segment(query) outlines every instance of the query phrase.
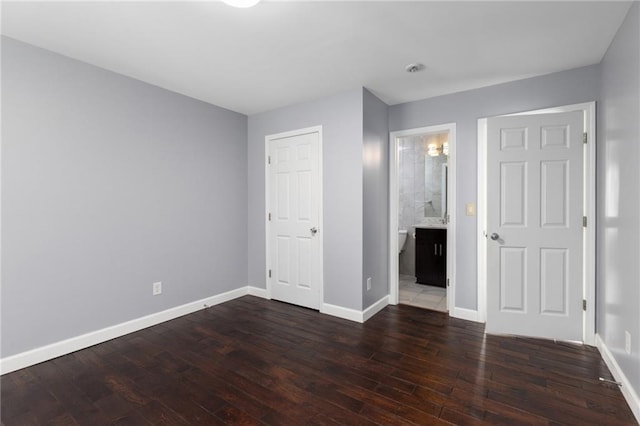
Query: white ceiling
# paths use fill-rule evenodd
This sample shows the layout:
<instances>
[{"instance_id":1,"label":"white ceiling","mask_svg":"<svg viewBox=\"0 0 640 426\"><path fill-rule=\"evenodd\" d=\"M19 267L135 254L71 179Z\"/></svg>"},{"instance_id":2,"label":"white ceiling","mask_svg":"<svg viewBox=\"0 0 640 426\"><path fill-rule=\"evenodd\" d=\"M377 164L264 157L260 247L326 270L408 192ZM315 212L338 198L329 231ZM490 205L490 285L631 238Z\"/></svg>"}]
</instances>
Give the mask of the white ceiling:
<instances>
[{"instance_id":1,"label":"white ceiling","mask_svg":"<svg viewBox=\"0 0 640 426\"><path fill-rule=\"evenodd\" d=\"M600 61L630 7L630 2L435 2L431 1L305 2L297 1L281 2L265 0L252 9L236 9L219 2L3 2L2 7L2 34L180 93L245 114L252 114L364 86L391 105L593 64ZM412 62L424 63L427 69L419 73L407 74L403 67Z\"/></svg>"}]
</instances>

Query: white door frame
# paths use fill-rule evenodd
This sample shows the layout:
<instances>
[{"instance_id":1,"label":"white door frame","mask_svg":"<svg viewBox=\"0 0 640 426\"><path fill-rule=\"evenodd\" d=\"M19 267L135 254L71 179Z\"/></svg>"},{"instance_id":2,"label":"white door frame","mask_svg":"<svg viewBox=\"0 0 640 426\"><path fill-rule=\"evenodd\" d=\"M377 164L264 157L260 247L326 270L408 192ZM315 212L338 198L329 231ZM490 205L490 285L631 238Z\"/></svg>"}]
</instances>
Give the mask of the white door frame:
<instances>
[{"instance_id":1,"label":"white door frame","mask_svg":"<svg viewBox=\"0 0 640 426\"><path fill-rule=\"evenodd\" d=\"M318 232L315 238L319 238L320 250L319 248L318 270L320 275L319 280L318 302L317 306L321 308L324 301L324 274L323 261L324 243L323 236L324 232L323 219L323 131L322 125L310 127L265 136L265 154L264 158L265 170L265 212L264 216L265 220L265 280L268 300L272 298L271 281L269 274L271 268L270 231L269 221L270 205L269 203L270 195L269 148L271 141L288 137L298 136L313 133L318 133L318 163L319 197L318 203L319 209Z\"/></svg>"},{"instance_id":2,"label":"white door frame","mask_svg":"<svg viewBox=\"0 0 640 426\"><path fill-rule=\"evenodd\" d=\"M446 289L447 293L447 306L451 316L455 310L455 269L456 262L455 255L456 211L456 122L444 124L391 132L389 140L390 146L389 179L389 240L390 244L389 251L389 304L398 304L399 286L398 232L399 226L399 215L398 211L399 203L399 166L398 143L399 138L424 134L449 132L448 180L447 211L449 218L447 229L447 277L449 285Z\"/></svg>"},{"instance_id":3,"label":"white door frame","mask_svg":"<svg viewBox=\"0 0 640 426\"><path fill-rule=\"evenodd\" d=\"M596 301L595 280L595 272L596 252L595 248L596 230L596 208L595 204L596 196L596 102L583 103L503 115L523 115L583 111L584 115L584 130L588 135L588 142L585 147L584 162L584 187L583 208L584 214L587 218L587 225L584 236L583 259L583 296L587 304L583 322L583 343L590 345L595 345L595 305ZM478 313L479 321L486 322L487 299L487 253L486 240L487 200L486 196L487 178L487 145L486 134L487 118L480 118L478 122L478 156L477 221Z\"/></svg>"}]
</instances>

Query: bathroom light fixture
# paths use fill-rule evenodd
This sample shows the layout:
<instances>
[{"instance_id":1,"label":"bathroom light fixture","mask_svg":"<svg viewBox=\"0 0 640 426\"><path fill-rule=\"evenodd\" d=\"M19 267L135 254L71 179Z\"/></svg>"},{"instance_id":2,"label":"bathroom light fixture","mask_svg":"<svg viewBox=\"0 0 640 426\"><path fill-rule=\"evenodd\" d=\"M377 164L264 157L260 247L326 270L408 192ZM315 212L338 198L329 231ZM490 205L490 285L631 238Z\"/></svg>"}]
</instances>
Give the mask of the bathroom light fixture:
<instances>
[{"instance_id":1,"label":"bathroom light fixture","mask_svg":"<svg viewBox=\"0 0 640 426\"><path fill-rule=\"evenodd\" d=\"M221 0L227 5L239 8L249 8L254 6L261 1L259 0Z\"/></svg>"},{"instance_id":2,"label":"bathroom light fixture","mask_svg":"<svg viewBox=\"0 0 640 426\"><path fill-rule=\"evenodd\" d=\"M436 157L440 155L440 154L444 154L446 156L450 155L449 154L449 148L448 141L443 142L440 146L440 144L434 143L430 143L427 148L427 155L431 156L432 157Z\"/></svg>"}]
</instances>

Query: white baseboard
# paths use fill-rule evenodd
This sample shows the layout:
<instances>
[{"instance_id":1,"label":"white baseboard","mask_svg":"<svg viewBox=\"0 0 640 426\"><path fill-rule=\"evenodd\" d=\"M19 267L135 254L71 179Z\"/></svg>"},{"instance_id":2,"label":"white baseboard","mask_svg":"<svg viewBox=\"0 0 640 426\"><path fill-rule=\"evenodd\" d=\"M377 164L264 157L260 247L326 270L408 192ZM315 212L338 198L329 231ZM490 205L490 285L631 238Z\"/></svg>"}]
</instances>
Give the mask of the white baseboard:
<instances>
[{"instance_id":1,"label":"white baseboard","mask_svg":"<svg viewBox=\"0 0 640 426\"><path fill-rule=\"evenodd\" d=\"M321 313L361 323L365 322L389 304L389 296L387 295L382 298L363 311L360 311L335 305L324 303L321 306L320 311Z\"/></svg>"},{"instance_id":2,"label":"white baseboard","mask_svg":"<svg viewBox=\"0 0 640 426\"><path fill-rule=\"evenodd\" d=\"M253 294L250 287L242 287L237 289L172 308L112 326L37 348L0 359L0 374L4 374L64 355L152 326L212 306L249 294Z\"/></svg>"},{"instance_id":3,"label":"white baseboard","mask_svg":"<svg viewBox=\"0 0 640 426\"><path fill-rule=\"evenodd\" d=\"M390 296L386 295L378 301L373 304L363 311L362 316L363 322L365 322L376 314L383 309L389 304L389 297Z\"/></svg>"},{"instance_id":4,"label":"white baseboard","mask_svg":"<svg viewBox=\"0 0 640 426\"><path fill-rule=\"evenodd\" d=\"M321 313L361 323L363 322L363 312L356 310L326 303L322 303L320 310Z\"/></svg>"},{"instance_id":5,"label":"white baseboard","mask_svg":"<svg viewBox=\"0 0 640 426\"><path fill-rule=\"evenodd\" d=\"M268 292L266 289L250 286L248 288L248 294L253 296L260 297L265 299L269 299Z\"/></svg>"},{"instance_id":6,"label":"white baseboard","mask_svg":"<svg viewBox=\"0 0 640 426\"><path fill-rule=\"evenodd\" d=\"M477 310L473 310L462 308L455 307L454 309L449 312L450 316L455 318L467 320L476 322L480 322L478 312Z\"/></svg>"},{"instance_id":7,"label":"white baseboard","mask_svg":"<svg viewBox=\"0 0 640 426\"><path fill-rule=\"evenodd\" d=\"M601 338L599 334L596 334L595 339L596 346L599 350L607 366L616 380L622 384L621 391L635 416L637 421L640 423L640 399L637 393L624 373L621 369L614 357L605 343Z\"/></svg>"},{"instance_id":8,"label":"white baseboard","mask_svg":"<svg viewBox=\"0 0 640 426\"><path fill-rule=\"evenodd\" d=\"M192 313L205 308L229 301L247 294L269 299L267 289L247 286L186 304L98 330L0 359L0 374L4 374L42 362L83 349L142 329ZM360 311L329 304L322 304L320 312L326 314L361 323L371 318L389 304L389 297L385 296L363 311Z\"/></svg>"}]
</instances>

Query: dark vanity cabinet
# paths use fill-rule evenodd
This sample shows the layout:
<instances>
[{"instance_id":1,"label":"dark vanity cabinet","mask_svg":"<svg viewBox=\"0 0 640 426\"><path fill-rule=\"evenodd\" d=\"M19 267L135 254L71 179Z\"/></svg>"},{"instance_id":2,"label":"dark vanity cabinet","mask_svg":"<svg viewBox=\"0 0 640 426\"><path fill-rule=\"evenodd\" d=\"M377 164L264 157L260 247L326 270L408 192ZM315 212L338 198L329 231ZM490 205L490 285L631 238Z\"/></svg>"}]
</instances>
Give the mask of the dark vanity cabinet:
<instances>
[{"instance_id":1,"label":"dark vanity cabinet","mask_svg":"<svg viewBox=\"0 0 640 426\"><path fill-rule=\"evenodd\" d=\"M446 287L446 255L447 229L420 228L416 228L415 270L417 283L442 287Z\"/></svg>"}]
</instances>

